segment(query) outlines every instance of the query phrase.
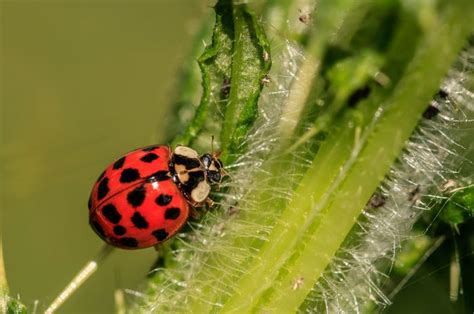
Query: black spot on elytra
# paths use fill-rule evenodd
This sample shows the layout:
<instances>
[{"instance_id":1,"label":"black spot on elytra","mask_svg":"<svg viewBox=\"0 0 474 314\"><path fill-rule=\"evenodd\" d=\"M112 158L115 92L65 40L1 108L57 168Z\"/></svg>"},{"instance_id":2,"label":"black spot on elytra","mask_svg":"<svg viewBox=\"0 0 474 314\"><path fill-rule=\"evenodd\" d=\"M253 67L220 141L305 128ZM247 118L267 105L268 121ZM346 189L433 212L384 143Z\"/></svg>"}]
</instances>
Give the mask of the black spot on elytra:
<instances>
[{"instance_id":1,"label":"black spot on elytra","mask_svg":"<svg viewBox=\"0 0 474 314\"><path fill-rule=\"evenodd\" d=\"M148 153L148 154L140 158L141 161L148 163L150 163L159 158L159 156L157 154L153 153Z\"/></svg>"},{"instance_id":2,"label":"black spot on elytra","mask_svg":"<svg viewBox=\"0 0 474 314\"><path fill-rule=\"evenodd\" d=\"M171 178L168 171L158 171L154 173L148 178L148 181L152 181L150 182L157 181L163 181L167 180Z\"/></svg>"},{"instance_id":3,"label":"black spot on elytra","mask_svg":"<svg viewBox=\"0 0 474 314\"><path fill-rule=\"evenodd\" d=\"M102 238L105 238L105 233L102 227L97 221L93 220L92 222L91 220L91 226L96 233Z\"/></svg>"},{"instance_id":4,"label":"black spot on elytra","mask_svg":"<svg viewBox=\"0 0 474 314\"><path fill-rule=\"evenodd\" d=\"M126 232L126 228L120 225L116 225L113 230L114 234L120 236L124 235Z\"/></svg>"},{"instance_id":5,"label":"black spot on elytra","mask_svg":"<svg viewBox=\"0 0 474 314\"><path fill-rule=\"evenodd\" d=\"M127 168L123 170L120 177L120 182L123 183L129 183L134 181L140 178L140 175L138 170L133 168Z\"/></svg>"},{"instance_id":6,"label":"black spot on elytra","mask_svg":"<svg viewBox=\"0 0 474 314\"><path fill-rule=\"evenodd\" d=\"M123 157L117 160L113 165L113 169L116 170L122 168L124 164L126 158L124 155Z\"/></svg>"},{"instance_id":7,"label":"black spot on elytra","mask_svg":"<svg viewBox=\"0 0 474 314\"><path fill-rule=\"evenodd\" d=\"M104 170L99 176L97 180L95 181L98 182L104 177L104 176L106 172L106 170Z\"/></svg>"},{"instance_id":8,"label":"black spot on elytra","mask_svg":"<svg viewBox=\"0 0 474 314\"><path fill-rule=\"evenodd\" d=\"M160 194L155 200L156 204L161 206L165 206L169 204L171 201L173 196L165 194Z\"/></svg>"},{"instance_id":9,"label":"black spot on elytra","mask_svg":"<svg viewBox=\"0 0 474 314\"><path fill-rule=\"evenodd\" d=\"M108 178L103 178L100 182L98 187L97 198L99 200L103 199L107 194L108 194L109 190L108 184L109 180Z\"/></svg>"},{"instance_id":10,"label":"black spot on elytra","mask_svg":"<svg viewBox=\"0 0 474 314\"><path fill-rule=\"evenodd\" d=\"M109 221L114 224L119 222L121 220L122 216L118 211L116 207L112 204L108 204L104 206L103 205L102 212L103 216Z\"/></svg>"},{"instance_id":11,"label":"black spot on elytra","mask_svg":"<svg viewBox=\"0 0 474 314\"><path fill-rule=\"evenodd\" d=\"M175 164L179 164L184 165L187 170L201 167L201 161L200 163L199 159L194 158L190 158L182 155L177 154L173 154L173 163Z\"/></svg>"},{"instance_id":12,"label":"black spot on elytra","mask_svg":"<svg viewBox=\"0 0 474 314\"><path fill-rule=\"evenodd\" d=\"M154 146L149 146L145 148L142 149L142 151L147 152L152 151L160 147L158 144L158 146L156 145L152 145Z\"/></svg>"},{"instance_id":13,"label":"black spot on elytra","mask_svg":"<svg viewBox=\"0 0 474 314\"><path fill-rule=\"evenodd\" d=\"M133 216L132 215L131 220L135 226L136 227L139 229L145 229L149 226L147 221L146 220L140 213L136 212L135 212Z\"/></svg>"},{"instance_id":14,"label":"black spot on elytra","mask_svg":"<svg viewBox=\"0 0 474 314\"><path fill-rule=\"evenodd\" d=\"M163 241L167 238L169 234L168 233L165 229L158 229L154 231L153 230L152 235L159 241Z\"/></svg>"},{"instance_id":15,"label":"black spot on elytra","mask_svg":"<svg viewBox=\"0 0 474 314\"><path fill-rule=\"evenodd\" d=\"M132 206L135 207L136 207L140 206L143 202L145 198L145 190L143 186L141 186L137 188L128 193L127 198L128 203Z\"/></svg>"},{"instance_id":16,"label":"black spot on elytra","mask_svg":"<svg viewBox=\"0 0 474 314\"><path fill-rule=\"evenodd\" d=\"M135 238L129 237L120 238L118 242L122 245L128 247L136 247L138 246L138 242Z\"/></svg>"},{"instance_id":17,"label":"black spot on elytra","mask_svg":"<svg viewBox=\"0 0 474 314\"><path fill-rule=\"evenodd\" d=\"M92 208L92 196L91 194L88 200L88 209L91 210Z\"/></svg>"},{"instance_id":18,"label":"black spot on elytra","mask_svg":"<svg viewBox=\"0 0 474 314\"><path fill-rule=\"evenodd\" d=\"M173 207L166 209L165 214L165 219L170 220L174 220L178 218L180 214L180 209L178 208Z\"/></svg>"},{"instance_id":19,"label":"black spot on elytra","mask_svg":"<svg viewBox=\"0 0 474 314\"><path fill-rule=\"evenodd\" d=\"M356 106L358 102L368 97L371 91L371 89L369 86L365 86L363 87L358 89L353 92L350 96L348 100L348 106L353 108L354 107Z\"/></svg>"}]
</instances>

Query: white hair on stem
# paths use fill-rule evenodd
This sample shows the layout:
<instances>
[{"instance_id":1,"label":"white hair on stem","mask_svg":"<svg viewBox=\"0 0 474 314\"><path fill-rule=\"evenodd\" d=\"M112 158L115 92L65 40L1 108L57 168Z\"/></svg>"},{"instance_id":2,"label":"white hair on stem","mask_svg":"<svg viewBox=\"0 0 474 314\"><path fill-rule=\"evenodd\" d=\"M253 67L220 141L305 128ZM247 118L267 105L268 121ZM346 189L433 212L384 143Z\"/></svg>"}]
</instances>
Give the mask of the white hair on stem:
<instances>
[{"instance_id":1,"label":"white hair on stem","mask_svg":"<svg viewBox=\"0 0 474 314\"><path fill-rule=\"evenodd\" d=\"M381 307L390 305L393 295L387 296L381 289L382 282L389 276L386 269L380 267L382 261L392 263L403 241L415 236L410 233L413 225L422 213L431 209L432 201L441 196L441 186L449 180L458 179L460 166L467 161L462 156L465 148L456 141L467 135L461 129L474 128L474 95L465 83L472 79L474 72L474 47L462 52L455 67L451 70L441 86L447 97L437 97L430 105L440 111L434 119L424 119L412 137L398 161L380 187L378 194L384 198L383 204L374 209L368 204L363 213L363 219L359 219L359 226L356 236L357 240L342 249L327 269L321 281L314 287L306 308L308 312L344 313L351 312L363 312L371 301Z\"/></svg>"},{"instance_id":2,"label":"white hair on stem","mask_svg":"<svg viewBox=\"0 0 474 314\"><path fill-rule=\"evenodd\" d=\"M240 239L266 241L273 227L260 222L266 219L278 220L277 211L258 212L254 209L266 208L251 197L256 191L267 196L256 200L272 206L277 202L284 202L292 197L291 183L299 182L301 175L293 167L305 167L311 162L301 155L295 155L294 164L282 164L286 169L280 177L265 176L266 169L261 165L272 159L271 152L278 140L278 123L281 111L288 99L290 86L295 80L299 65L304 58L300 50L287 41L278 47L278 52L273 51L274 58L270 84L263 90L259 104L259 118L254 129L245 142L247 150L234 164L225 166L232 178L222 187L225 192L217 193L222 199L216 204L219 210L209 211L199 223L192 224L192 231L186 235L181 235L183 249L174 252L178 266L167 269L156 269L160 274L160 284L155 284L152 279L149 288L150 294L141 294L133 310L145 312L186 312L189 299L197 300L217 310L222 306L221 300L210 297L206 294L206 289L213 289L223 295L230 295L236 283L229 279L246 273L245 261L258 253L258 247L241 247L229 239ZM307 312L362 312L370 301L382 306L390 304L390 299L381 288L381 284L387 277L386 270L379 267L381 261L392 263L402 241L409 238L412 225L423 211L428 210L430 205L423 196L436 190L445 181L458 175L459 164L463 162L455 133L462 124L472 124L473 99L472 94L464 85L465 78L472 74L472 67L465 52L460 59L464 67L453 69L440 87L449 94L448 99L436 98L433 103L440 111L439 116L423 120L384 182L380 186L380 193L384 198L384 203L375 209L367 207L360 218L354 242L342 247L307 300L305 306ZM260 218L251 221L240 218L235 212ZM273 185L272 180L287 181L288 185ZM304 282L304 278L297 278L294 284L295 289ZM264 179L259 182L256 177Z\"/></svg>"},{"instance_id":3,"label":"white hair on stem","mask_svg":"<svg viewBox=\"0 0 474 314\"><path fill-rule=\"evenodd\" d=\"M220 278L212 278L211 271L217 267L225 273L243 274L245 270L242 266L251 251L229 243L229 235L265 241L271 230L270 226L241 219L235 213L241 211L252 212L257 206L249 196L257 189L261 192L269 191L269 203L275 198L287 200L291 197L291 190L277 190L266 182L257 182L253 179L259 174L266 174L261 164L271 158L270 153L278 141L276 134L282 109L286 103L289 96L289 88L297 76L298 69L304 57L302 51L294 44L284 40L276 44L274 39L272 51L273 57L273 66L269 75L270 81L266 82L259 101L259 117L253 130L242 145L246 146L246 152L232 164L225 167L231 177L221 188L224 192L215 192L220 199L215 205L219 210L209 210L199 222L191 224L192 231L186 235L178 235L178 241L182 241L182 249L174 252L176 260L179 264L178 268L157 269L153 272L159 272L164 281L158 285L151 283L149 288L155 292L152 296L133 298L137 306L134 310L146 312L153 311L184 311L187 297L200 299L205 298L199 290L194 289L196 283L202 284L195 275L200 272L207 278L206 286L210 286L219 282ZM284 179L296 183L300 178L289 169ZM224 283L231 288L232 282ZM266 213L262 211L261 216L265 217ZM305 159L300 163L309 163ZM212 303L209 299L202 301ZM213 305L220 307L215 301Z\"/></svg>"}]
</instances>

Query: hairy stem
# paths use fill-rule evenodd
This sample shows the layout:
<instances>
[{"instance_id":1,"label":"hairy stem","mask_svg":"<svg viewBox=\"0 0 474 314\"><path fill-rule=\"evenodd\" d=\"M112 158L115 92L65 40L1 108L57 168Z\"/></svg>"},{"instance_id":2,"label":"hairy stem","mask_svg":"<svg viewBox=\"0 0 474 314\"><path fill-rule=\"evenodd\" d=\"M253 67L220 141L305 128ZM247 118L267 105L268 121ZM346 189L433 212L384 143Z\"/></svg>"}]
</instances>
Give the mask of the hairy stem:
<instances>
[{"instance_id":1,"label":"hairy stem","mask_svg":"<svg viewBox=\"0 0 474 314\"><path fill-rule=\"evenodd\" d=\"M333 173L317 177L319 173L323 173L334 162L321 163L323 147L316 158L301 185L302 191L297 191L269 238L260 251L253 266L238 283L235 293L224 306L224 310L247 312L252 310L259 302L264 309L286 312L296 311L320 276L352 227L364 206L400 152L416 125L443 76L463 44L470 29L469 25L456 23L463 14L467 3L457 1L451 3L445 11L446 15L435 21L426 33L407 72L386 103L386 111L376 112L374 124L365 136L365 143L358 143L360 149L354 150L336 181L336 185L324 188L325 182L332 182ZM294 289L294 281L301 277L305 281L298 289ZM279 293L267 293L268 298L262 302L260 298L268 288ZM420 77L423 77L424 89L416 88ZM347 150L351 141L342 141L341 148ZM296 241L299 237L304 231L304 241ZM279 275L278 272L284 264L284 272ZM320 196L316 191L325 190ZM342 151L335 155L344 155ZM452 45L446 46L448 40Z\"/></svg>"}]
</instances>

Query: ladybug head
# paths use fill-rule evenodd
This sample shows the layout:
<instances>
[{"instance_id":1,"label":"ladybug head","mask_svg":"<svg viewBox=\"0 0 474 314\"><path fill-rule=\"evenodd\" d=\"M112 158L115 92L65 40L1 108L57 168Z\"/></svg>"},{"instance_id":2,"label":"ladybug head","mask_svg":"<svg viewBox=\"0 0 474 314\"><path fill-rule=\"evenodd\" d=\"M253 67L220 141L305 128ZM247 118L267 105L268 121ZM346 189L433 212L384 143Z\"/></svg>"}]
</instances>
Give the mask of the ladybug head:
<instances>
[{"instance_id":1,"label":"ladybug head","mask_svg":"<svg viewBox=\"0 0 474 314\"><path fill-rule=\"evenodd\" d=\"M218 157L219 153L215 153L211 154L207 153L200 157L200 159L204 166L209 183L213 184L217 184L221 182L222 178L225 173L222 162Z\"/></svg>"}]
</instances>

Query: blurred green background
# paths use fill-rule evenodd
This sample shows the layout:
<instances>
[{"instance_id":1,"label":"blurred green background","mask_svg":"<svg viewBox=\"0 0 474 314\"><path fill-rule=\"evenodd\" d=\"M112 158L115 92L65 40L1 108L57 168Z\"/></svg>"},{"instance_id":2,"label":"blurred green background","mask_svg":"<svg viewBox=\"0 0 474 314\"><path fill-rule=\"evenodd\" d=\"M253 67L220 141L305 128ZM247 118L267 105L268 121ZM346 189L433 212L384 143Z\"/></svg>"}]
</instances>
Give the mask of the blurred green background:
<instances>
[{"instance_id":1,"label":"blurred green background","mask_svg":"<svg viewBox=\"0 0 474 314\"><path fill-rule=\"evenodd\" d=\"M35 300L39 300L38 310L42 312L78 270L97 253L103 243L88 226L87 200L90 189L96 178L106 165L117 156L134 148L162 141L164 135L161 131L169 114L167 107L171 100L179 68L189 53L192 36L202 17L212 9L207 1L180 0L134 1L13 1L0 1L1 20L1 103L3 112L2 127L2 229L6 270L12 296L19 296L26 305L32 308ZM142 281L156 255L154 249L131 251L117 251L102 265L97 273L65 304L60 313L111 313L114 307L113 292L116 288L135 288Z\"/></svg>"}]
</instances>

